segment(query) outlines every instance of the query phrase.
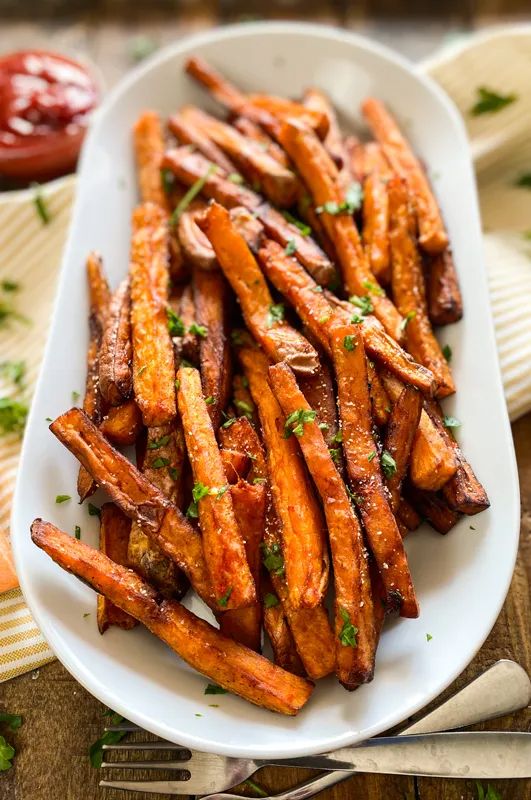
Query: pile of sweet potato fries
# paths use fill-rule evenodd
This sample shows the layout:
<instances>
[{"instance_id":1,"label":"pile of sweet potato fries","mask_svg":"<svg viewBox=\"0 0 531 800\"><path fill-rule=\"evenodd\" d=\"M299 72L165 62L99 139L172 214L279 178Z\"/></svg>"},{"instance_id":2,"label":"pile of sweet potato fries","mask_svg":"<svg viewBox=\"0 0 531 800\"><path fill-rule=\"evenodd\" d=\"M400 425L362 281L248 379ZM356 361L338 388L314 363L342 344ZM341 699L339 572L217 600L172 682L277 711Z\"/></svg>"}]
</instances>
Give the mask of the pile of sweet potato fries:
<instances>
[{"instance_id":1,"label":"pile of sweet potato fries","mask_svg":"<svg viewBox=\"0 0 531 800\"><path fill-rule=\"evenodd\" d=\"M419 609L402 539L425 518L439 533L447 533L461 517L488 508L488 498L457 443L438 401L456 391L447 353L442 351L431 326L456 322L463 314L459 285L442 217L424 170L387 109L377 99L366 99L361 107L374 141L342 134L331 101L320 90L309 89L300 102L240 91L199 58L191 58L185 68L227 112L227 122L188 105L169 118L166 132L158 113L145 111L134 126L134 139L141 203L133 212L129 275L111 293L98 255L89 254L90 330L87 382L83 410L74 407L51 423L50 430L80 461L78 488L81 502L101 486L112 500L101 508L100 552L38 519L33 523L32 540L64 568L86 581L98 592L98 624L102 634L110 624L129 629L140 621L192 666L224 688L270 710L294 715L308 700L316 680L333 672L349 691L372 679L378 640L387 612L416 618ZM220 630L192 614L179 602L190 586L215 614ZM263 626L271 643L275 664L260 656ZM136 467L116 448L136 444ZM332 599L330 616L324 603L330 585Z\"/></svg>"}]
</instances>

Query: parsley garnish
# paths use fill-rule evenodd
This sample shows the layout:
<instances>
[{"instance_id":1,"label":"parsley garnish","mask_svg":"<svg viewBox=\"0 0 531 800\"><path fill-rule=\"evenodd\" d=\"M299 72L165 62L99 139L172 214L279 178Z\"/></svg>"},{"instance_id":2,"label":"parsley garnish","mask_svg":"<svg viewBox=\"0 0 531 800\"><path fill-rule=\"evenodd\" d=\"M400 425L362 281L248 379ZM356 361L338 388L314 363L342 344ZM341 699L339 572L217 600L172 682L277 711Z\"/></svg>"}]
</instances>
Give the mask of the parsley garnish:
<instances>
[{"instance_id":1,"label":"parsley garnish","mask_svg":"<svg viewBox=\"0 0 531 800\"><path fill-rule=\"evenodd\" d=\"M262 559L264 565L269 572L275 575L280 576L284 574L285 566L282 551L280 545L277 543L272 544L270 548L266 543L261 543Z\"/></svg>"},{"instance_id":2,"label":"parsley garnish","mask_svg":"<svg viewBox=\"0 0 531 800\"><path fill-rule=\"evenodd\" d=\"M461 426L461 422L457 419L456 418L451 416L445 415L443 419L443 423L446 428L450 428L450 429L459 427Z\"/></svg>"},{"instance_id":3,"label":"parsley garnish","mask_svg":"<svg viewBox=\"0 0 531 800\"><path fill-rule=\"evenodd\" d=\"M172 191L174 184L174 176L170 169L164 168L160 169L161 181L164 192L168 194Z\"/></svg>"},{"instance_id":4,"label":"parsley garnish","mask_svg":"<svg viewBox=\"0 0 531 800\"><path fill-rule=\"evenodd\" d=\"M315 421L316 415L315 410L299 409L289 414L285 421L283 438L287 439L291 434L295 434L298 438L302 436L304 431L304 424Z\"/></svg>"},{"instance_id":5,"label":"parsley garnish","mask_svg":"<svg viewBox=\"0 0 531 800\"><path fill-rule=\"evenodd\" d=\"M285 313L285 308L283 304L274 304L269 306L267 324L268 328L272 327L275 323L283 322Z\"/></svg>"},{"instance_id":6,"label":"parsley garnish","mask_svg":"<svg viewBox=\"0 0 531 800\"><path fill-rule=\"evenodd\" d=\"M213 405L216 401L215 397L212 395L205 398L205 404L209 405Z\"/></svg>"},{"instance_id":7,"label":"parsley garnish","mask_svg":"<svg viewBox=\"0 0 531 800\"><path fill-rule=\"evenodd\" d=\"M531 172L527 172L522 174L515 182L515 186L531 189Z\"/></svg>"},{"instance_id":8,"label":"parsley garnish","mask_svg":"<svg viewBox=\"0 0 531 800\"><path fill-rule=\"evenodd\" d=\"M159 449L164 446L167 445L170 440L170 436L169 434L161 437L161 438L154 440L147 445L147 450L154 450Z\"/></svg>"},{"instance_id":9,"label":"parsley garnish","mask_svg":"<svg viewBox=\"0 0 531 800\"><path fill-rule=\"evenodd\" d=\"M227 484L214 491L216 498L219 499L227 492L228 488L229 488Z\"/></svg>"},{"instance_id":10,"label":"parsley garnish","mask_svg":"<svg viewBox=\"0 0 531 800\"><path fill-rule=\"evenodd\" d=\"M395 474L397 470L396 461L387 450L384 450L381 457L381 464L382 470L386 478L391 478Z\"/></svg>"},{"instance_id":11,"label":"parsley garnish","mask_svg":"<svg viewBox=\"0 0 531 800\"><path fill-rule=\"evenodd\" d=\"M168 458L158 456L152 463L152 467L155 469L160 469L169 465L170 463L170 459Z\"/></svg>"},{"instance_id":12,"label":"parsley garnish","mask_svg":"<svg viewBox=\"0 0 531 800\"><path fill-rule=\"evenodd\" d=\"M271 593L267 593L264 597L264 604L265 608L271 608L276 606L279 604L279 600L277 596Z\"/></svg>"},{"instance_id":13,"label":"parsley garnish","mask_svg":"<svg viewBox=\"0 0 531 800\"><path fill-rule=\"evenodd\" d=\"M331 215L352 214L360 208L363 200L363 192L361 184L355 180L349 186L345 194L345 200L339 204L337 201L327 201L321 206L316 207L315 211L318 214L325 212Z\"/></svg>"},{"instance_id":14,"label":"parsley garnish","mask_svg":"<svg viewBox=\"0 0 531 800\"><path fill-rule=\"evenodd\" d=\"M5 723L10 731L14 732L20 728L22 724L23 720L21 715L11 714L7 712L0 712L0 723Z\"/></svg>"},{"instance_id":15,"label":"parsley garnish","mask_svg":"<svg viewBox=\"0 0 531 800\"><path fill-rule=\"evenodd\" d=\"M342 443L343 441L343 434L341 430L338 430L334 436L332 440L333 442L338 443Z\"/></svg>"},{"instance_id":16,"label":"parsley garnish","mask_svg":"<svg viewBox=\"0 0 531 800\"><path fill-rule=\"evenodd\" d=\"M350 322L352 323L350 324L359 324L363 322L363 317L357 314L354 314L351 318Z\"/></svg>"},{"instance_id":17,"label":"parsley garnish","mask_svg":"<svg viewBox=\"0 0 531 800\"><path fill-rule=\"evenodd\" d=\"M348 495L355 504L357 506L363 505L364 501L364 497L361 495L354 492L347 486L345 486Z\"/></svg>"},{"instance_id":18,"label":"parsley garnish","mask_svg":"<svg viewBox=\"0 0 531 800\"><path fill-rule=\"evenodd\" d=\"M485 87L479 87L477 90L477 101L470 109L471 116L478 116L485 113L496 113L515 101L518 96L513 93L506 95L499 94Z\"/></svg>"},{"instance_id":19,"label":"parsley garnish","mask_svg":"<svg viewBox=\"0 0 531 800\"><path fill-rule=\"evenodd\" d=\"M265 484L267 483L267 479L263 477L255 477L252 482L254 483L252 484Z\"/></svg>"},{"instance_id":20,"label":"parsley garnish","mask_svg":"<svg viewBox=\"0 0 531 800\"><path fill-rule=\"evenodd\" d=\"M366 278L362 283L363 287L366 288L371 295L385 296L385 292L383 288Z\"/></svg>"},{"instance_id":21,"label":"parsley garnish","mask_svg":"<svg viewBox=\"0 0 531 800\"><path fill-rule=\"evenodd\" d=\"M183 336L185 333L185 329L184 324L181 318L169 307L167 308L168 330L171 336Z\"/></svg>"},{"instance_id":22,"label":"parsley garnish","mask_svg":"<svg viewBox=\"0 0 531 800\"><path fill-rule=\"evenodd\" d=\"M79 525L75 525L74 533L75 539L80 540L81 538L81 529Z\"/></svg>"},{"instance_id":23,"label":"parsley garnish","mask_svg":"<svg viewBox=\"0 0 531 800\"><path fill-rule=\"evenodd\" d=\"M357 345L356 341L352 335L346 335L343 341L343 345L346 350L351 352L355 349Z\"/></svg>"},{"instance_id":24,"label":"parsley garnish","mask_svg":"<svg viewBox=\"0 0 531 800\"><path fill-rule=\"evenodd\" d=\"M376 451L373 450L372 452L367 455L367 460L370 462L374 459L376 455Z\"/></svg>"},{"instance_id":25,"label":"parsley garnish","mask_svg":"<svg viewBox=\"0 0 531 800\"><path fill-rule=\"evenodd\" d=\"M292 256L296 251L297 253L297 247L296 243L294 239L290 239L287 243L287 244L284 251L287 256Z\"/></svg>"},{"instance_id":26,"label":"parsley garnish","mask_svg":"<svg viewBox=\"0 0 531 800\"><path fill-rule=\"evenodd\" d=\"M4 279L1 283L1 287L4 292L9 293L18 291L20 288L19 284L8 279Z\"/></svg>"},{"instance_id":27,"label":"parsley garnish","mask_svg":"<svg viewBox=\"0 0 531 800\"><path fill-rule=\"evenodd\" d=\"M179 379L175 379L175 387L178 391L180 388L180 383L181 383Z\"/></svg>"},{"instance_id":28,"label":"parsley garnish","mask_svg":"<svg viewBox=\"0 0 531 800\"><path fill-rule=\"evenodd\" d=\"M74 390L71 393L71 400L74 405L76 405L80 398L80 393Z\"/></svg>"},{"instance_id":29,"label":"parsley garnish","mask_svg":"<svg viewBox=\"0 0 531 800\"><path fill-rule=\"evenodd\" d=\"M226 607L227 605L233 590L233 587L229 587L224 595L218 599L218 605L222 607Z\"/></svg>"},{"instance_id":30,"label":"parsley garnish","mask_svg":"<svg viewBox=\"0 0 531 800\"><path fill-rule=\"evenodd\" d=\"M339 608L339 613L343 621L343 625L338 638L343 646L357 647L356 637L358 630L351 622L347 611L343 608Z\"/></svg>"},{"instance_id":31,"label":"parsley garnish","mask_svg":"<svg viewBox=\"0 0 531 800\"><path fill-rule=\"evenodd\" d=\"M360 308L362 315L366 315L372 313L374 309L372 302L369 296L360 296L354 295L349 298L349 302L356 306L356 307Z\"/></svg>"},{"instance_id":32,"label":"parsley garnish","mask_svg":"<svg viewBox=\"0 0 531 800\"><path fill-rule=\"evenodd\" d=\"M315 285L317 286L312 287L311 291L317 293L322 293L323 291L323 287L319 285Z\"/></svg>"},{"instance_id":33,"label":"parsley garnish","mask_svg":"<svg viewBox=\"0 0 531 800\"><path fill-rule=\"evenodd\" d=\"M341 452L340 448L330 448L329 451L330 455L332 459L335 464L339 464Z\"/></svg>"},{"instance_id":34,"label":"parsley garnish","mask_svg":"<svg viewBox=\"0 0 531 800\"><path fill-rule=\"evenodd\" d=\"M92 744L89 750L89 756L91 765L96 768L100 768L103 760L103 744L115 744L122 740L127 732L125 731L105 731L103 735ZM109 723L114 726L119 724L124 721L123 717L109 709L104 715L109 717Z\"/></svg>"},{"instance_id":35,"label":"parsley garnish","mask_svg":"<svg viewBox=\"0 0 531 800\"><path fill-rule=\"evenodd\" d=\"M240 185L244 183L244 180L241 174L234 172L227 175L227 180L235 184Z\"/></svg>"},{"instance_id":36,"label":"parsley garnish","mask_svg":"<svg viewBox=\"0 0 531 800\"><path fill-rule=\"evenodd\" d=\"M502 800L501 795L488 783L486 792L484 788L480 783L476 781L477 796L477 800Z\"/></svg>"},{"instance_id":37,"label":"parsley garnish","mask_svg":"<svg viewBox=\"0 0 531 800\"><path fill-rule=\"evenodd\" d=\"M186 512L186 515L191 518L198 518L198 504L199 500L205 497L210 494L210 489L206 486L200 482L196 482L193 487L192 492L192 501L189 506Z\"/></svg>"},{"instance_id":38,"label":"parsley garnish","mask_svg":"<svg viewBox=\"0 0 531 800\"><path fill-rule=\"evenodd\" d=\"M200 325L194 322L189 328L189 333L197 335L202 338L206 338L208 333L207 327L203 325Z\"/></svg>"},{"instance_id":39,"label":"parsley garnish","mask_svg":"<svg viewBox=\"0 0 531 800\"><path fill-rule=\"evenodd\" d=\"M426 636L426 638L428 642L432 640L432 638L433 638L431 634L427 633Z\"/></svg>"},{"instance_id":40,"label":"parsley garnish","mask_svg":"<svg viewBox=\"0 0 531 800\"><path fill-rule=\"evenodd\" d=\"M450 363L452 356L452 351L451 347L447 344L442 348L442 353L447 362Z\"/></svg>"},{"instance_id":41,"label":"parsley garnish","mask_svg":"<svg viewBox=\"0 0 531 800\"><path fill-rule=\"evenodd\" d=\"M0 399L0 434L13 433L21 433L24 429L28 412L28 407L24 404L11 398L5 397Z\"/></svg>"},{"instance_id":42,"label":"parsley garnish","mask_svg":"<svg viewBox=\"0 0 531 800\"><path fill-rule=\"evenodd\" d=\"M8 361L0 363L0 376L10 381L20 387L23 383L26 369L26 365L24 361Z\"/></svg>"},{"instance_id":43,"label":"parsley garnish","mask_svg":"<svg viewBox=\"0 0 531 800\"><path fill-rule=\"evenodd\" d=\"M217 166L214 164L210 164L210 166L202 177L198 178L185 194L174 210L170 218L170 224L175 225L181 216L195 198L201 192L211 175L217 171Z\"/></svg>"},{"instance_id":44,"label":"parsley garnish","mask_svg":"<svg viewBox=\"0 0 531 800\"><path fill-rule=\"evenodd\" d=\"M204 691L204 695L219 695L228 693L228 690L225 689L216 684L208 683Z\"/></svg>"},{"instance_id":45,"label":"parsley garnish","mask_svg":"<svg viewBox=\"0 0 531 800\"><path fill-rule=\"evenodd\" d=\"M286 220L292 224L297 227L297 228L304 237L308 236L313 232L310 226L294 217L291 213L287 211L283 211L282 214Z\"/></svg>"},{"instance_id":46,"label":"parsley garnish","mask_svg":"<svg viewBox=\"0 0 531 800\"><path fill-rule=\"evenodd\" d=\"M0 326L4 326L12 319L23 323L27 325L30 324L28 318L21 314L17 311L8 303L0 299Z\"/></svg>"},{"instance_id":47,"label":"parsley garnish","mask_svg":"<svg viewBox=\"0 0 531 800\"><path fill-rule=\"evenodd\" d=\"M41 193L39 184L31 184L36 189L36 193L33 201L38 215L42 221L43 225L47 225L51 220L51 216L46 204L45 200Z\"/></svg>"},{"instance_id":48,"label":"parsley garnish","mask_svg":"<svg viewBox=\"0 0 531 800\"><path fill-rule=\"evenodd\" d=\"M405 330L410 321L416 317L416 312L417 311L413 310L407 313L400 324L400 330L403 331Z\"/></svg>"},{"instance_id":49,"label":"parsley garnish","mask_svg":"<svg viewBox=\"0 0 531 800\"><path fill-rule=\"evenodd\" d=\"M132 60L137 63L143 60L152 54L158 49L158 45L151 37L144 35L140 35L135 37L131 40L129 49Z\"/></svg>"},{"instance_id":50,"label":"parsley garnish","mask_svg":"<svg viewBox=\"0 0 531 800\"><path fill-rule=\"evenodd\" d=\"M226 429L230 427L235 423L236 423L238 418L235 416L229 418L223 423L221 427L224 429Z\"/></svg>"},{"instance_id":51,"label":"parsley garnish","mask_svg":"<svg viewBox=\"0 0 531 800\"><path fill-rule=\"evenodd\" d=\"M88 506L88 510L89 516L96 516L101 519L101 509L93 504L89 502Z\"/></svg>"},{"instance_id":52,"label":"parsley garnish","mask_svg":"<svg viewBox=\"0 0 531 800\"><path fill-rule=\"evenodd\" d=\"M242 331L237 329L236 329L231 332L231 339L232 343L236 346L241 346L243 343L243 338Z\"/></svg>"},{"instance_id":53,"label":"parsley garnish","mask_svg":"<svg viewBox=\"0 0 531 800\"><path fill-rule=\"evenodd\" d=\"M57 495L55 499L56 504L61 504L70 500L72 496L68 495Z\"/></svg>"},{"instance_id":54,"label":"parsley garnish","mask_svg":"<svg viewBox=\"0 0 531 800\"><path fill-rule=\"evenodd\" d=\"M168 468L168 472L170 476L171 479L175 481L177 480L180 474L179 470L175 467L173 466L169 466Z\"/></svg>"}]
</instances>

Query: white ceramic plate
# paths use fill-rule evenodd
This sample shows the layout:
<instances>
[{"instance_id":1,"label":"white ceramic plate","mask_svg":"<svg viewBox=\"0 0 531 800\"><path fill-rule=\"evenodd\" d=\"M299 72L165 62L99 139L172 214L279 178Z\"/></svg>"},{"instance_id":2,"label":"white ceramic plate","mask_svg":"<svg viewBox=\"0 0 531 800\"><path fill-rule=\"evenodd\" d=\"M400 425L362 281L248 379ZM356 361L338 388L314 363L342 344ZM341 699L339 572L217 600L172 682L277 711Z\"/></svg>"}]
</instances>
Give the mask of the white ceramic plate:
<instances>
[{"instance_id":1,"label":"white ceramic plate","mask_svg":"<svg viewBox=\"0 0 531 800\"><path fill-rule=\"evenodd\" d=\"M12 531L16 564L25 597L46 639L69 671L101 701L143 727L167 739L207 751L250 757L285 757L319 752L353 743L380 732L412 714L441 692L465 667L486 638L502 606L512 574L518 540L519 500L515 461L498 368L484 271L475 186L463 124L453 106L435 84L398 56L366 39L326 28L297 24L273 23L224 28L176 43L131 73L107 98L86 141L80 171L77 201L62 271L51 332L27 430L14 505ZM129 217L136 198L130 127L140 111L151 106L166 115L182 103L208 104L206 94L182 73L183 60L193 52L201 54L245 88L295 96L312 83L327 90L350 123L357 124L360 100L371 93L385 100L396 113L432 173L452 241L465 299L465 320L440 334L451 345L459 395L448 403L447 410L462 420L459 439L490 495L492 508L476 518L464 518L446 538L424 528L408 538L407 545L422 612L417 621L396 620L386 628L378 653L375 681L350 695L331 679L322 682L298 718L281 718L232 696L204 696L206 680L185 666L168 648L142 628L127 633L113 628L101 638L95 626L95 594L60 569L30 542L29 525L39 515L70 531L79 523L84 541L97 543L96 520L74 501L56 506L56 494L76 495L77 462L48 432L46 420L71 406L71 392L83 390L88 302L83 262L89 249L101 250L113 284L125 274L128 262Z\"/></svg>"}]
</instances>

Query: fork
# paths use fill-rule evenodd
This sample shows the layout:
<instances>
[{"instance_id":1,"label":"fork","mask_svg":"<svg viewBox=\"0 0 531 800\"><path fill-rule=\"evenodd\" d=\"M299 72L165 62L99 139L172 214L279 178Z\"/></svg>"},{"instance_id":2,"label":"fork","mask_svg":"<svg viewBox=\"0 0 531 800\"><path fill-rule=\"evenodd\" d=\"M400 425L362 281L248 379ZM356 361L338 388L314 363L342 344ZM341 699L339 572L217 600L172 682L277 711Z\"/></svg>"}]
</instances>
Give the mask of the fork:
<instances>
[{"instance_id":1,"label":"fork","mask_svg":"<svg viewBox=\"0 0 531 800\"><path fill-rule=\"evenodd\" d=\"M486 757L486 748L498 754L500 746L507 761L507 744L515 748L528 748L520 765L516 761L506 764L505 775L513 778L521 771L526 772L531 754L530 734L447 734L425 738L416 734L455 729L506 714L526 706L531 696L531 684L525 671L513 661L501 660L440 706L400 733L407 738L390 737L374 739L359 746L323 756L301 758L279 761L279 765L301 766L336 770L309 780L293 789L276 796L276 800L304 800L350 776L352 771L398 772L404 774L417 774L427 769L430 774L457 776L460 767L467 770L466 777L472 777L470 769L478 770L478 778L501 776L493 765L493 756ZM171 794L203 793L228 789L252 775L255 770L272 762L235 759L192 751L167 742L150 742L103 746L107 750L164 750L179 751L180 760L161 762L107 762L101 766L124 769L147 768L181 770L184 774L180 780L166 781L101 781L99 786ZM203 800L230 800L237 795L217 793ZM129 723L123 723L108 730L141 730ZM443 764L433 755L441 752L443 747L449 764Z\"/></svg>"}]
</instances>

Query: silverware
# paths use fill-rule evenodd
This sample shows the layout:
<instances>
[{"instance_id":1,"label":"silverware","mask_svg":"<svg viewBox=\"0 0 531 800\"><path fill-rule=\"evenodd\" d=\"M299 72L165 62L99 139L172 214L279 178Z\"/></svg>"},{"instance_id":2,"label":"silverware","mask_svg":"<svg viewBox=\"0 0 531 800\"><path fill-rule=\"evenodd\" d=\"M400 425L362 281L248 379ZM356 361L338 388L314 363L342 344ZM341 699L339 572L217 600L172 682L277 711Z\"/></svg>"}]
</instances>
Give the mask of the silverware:
<instances>
[{"instance_id":1,"label":"silverware","mask_svg":"<svg viewBox=\"0 0 531 800\"><path fill-rule=\"evenodd\" d=\"M431 769L429 774L443 775L440 759L445 749L457 747L457 755L451 754L452 776L461 768L496 769L494 758L485 759L478 750L484 752L486 747L496 751L510 743L515 749L524 748L531 763L531 745L518 734L515 739L485 737L473 740L440 738L427 740L412 735L458 728L506 714L525 707L531 699L531 684L525 671L513 661L501 660L436 709L403 731L400 736L408 735L406 740L390 737L376 739L357 747L322 756L284 761L280 765L310 766L336 770L313 778L294 788L275 796L276 800L306 800L321 791L351 776L353 769L364 771L392 772L398 770L403 774L420 774L422 767ZM104 767L132 769L141 768L193 770L191 781L100 781L101 786L139 791L172 794L205 793L217 789L218 793L209 795L203 800L230 800L237 795L219 793L220 787L229 788L249 776L266 762L232 759L187 750L168 742L151 742L104 746L109 750L172 750L189 759L167 762L124 762L104 763ZM354 754L356 767L351 762L342 768L350 771L337 771L337 758L345 759L347 753ZM140 730L128 722L108 729L115 730ZM514 771L519 768L516 762L508 767L508 777L516 777ZM472 752L464 751L463 744L473 745ZM431 754L426 752L426 743L432 748ZM494 777L482 773L481 778ZM469 771L465 777L473 777Z\"/></svg>"}]
</instances>

